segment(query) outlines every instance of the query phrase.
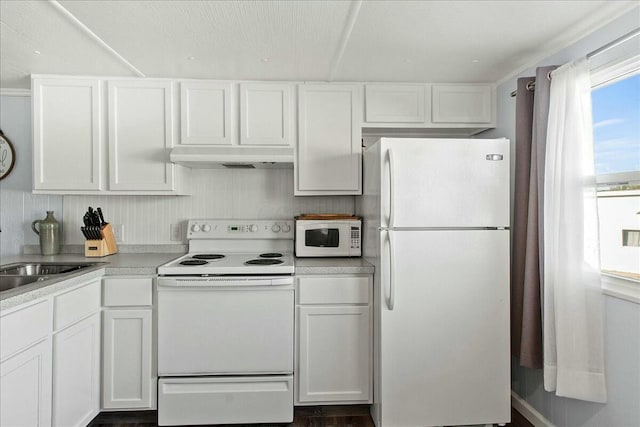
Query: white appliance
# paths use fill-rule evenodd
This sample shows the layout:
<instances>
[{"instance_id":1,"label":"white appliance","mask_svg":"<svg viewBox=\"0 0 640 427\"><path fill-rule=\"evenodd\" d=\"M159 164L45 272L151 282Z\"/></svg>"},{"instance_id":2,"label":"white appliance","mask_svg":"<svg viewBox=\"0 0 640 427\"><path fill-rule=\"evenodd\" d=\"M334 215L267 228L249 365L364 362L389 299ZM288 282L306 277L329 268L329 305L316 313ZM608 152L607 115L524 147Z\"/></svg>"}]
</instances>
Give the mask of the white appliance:
<instances>
[{"instance_id":1,"label":"white appliance","mask_svg":"<svg viewBox=\"0 0 640 427\"><path fill-rule=\"evenodd\" d=\"M293 221L257 220L190 220L188 224L189 253L158 268L158 403L158 425L175 425L257 423L284 423L293 421L293 353L294 325L293 254Z\"/></svg>"},{"instance_id":2,"label":"white appliance","mask_svg":"<svg viewBox=\"0 0 640 427\"><path fill-rule=\"evenodd\" d=\"M296 219L295 224L295 253L297 257L361 257L361 219Z\"/></svg>"},{"instance_id":3,"label":"white appliance","mask_svg":"<svg viewBox=\"0 0 640 427\"><path fill-rule=\"evenodd\" d=\"M365 150L364 158L364 192L357 202L356 212L364 217L364 256L376 266L374 304L374 400L372 416L377 427L401 427L505 423L510 421L509 273L509 141L505 139L417 139L383 138Z\"/></svg>"}]
</instances>

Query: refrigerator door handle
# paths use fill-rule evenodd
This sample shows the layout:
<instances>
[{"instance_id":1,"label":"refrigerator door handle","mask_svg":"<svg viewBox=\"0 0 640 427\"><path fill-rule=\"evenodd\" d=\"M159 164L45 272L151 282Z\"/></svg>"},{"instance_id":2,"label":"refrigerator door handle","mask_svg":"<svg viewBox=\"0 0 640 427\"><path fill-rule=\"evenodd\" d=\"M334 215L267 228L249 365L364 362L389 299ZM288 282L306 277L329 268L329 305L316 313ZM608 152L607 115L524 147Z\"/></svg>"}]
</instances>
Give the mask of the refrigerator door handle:
<instances>
[{"instance_id":1,"label":"refrigerator door handle","mask_svg":"<svg viewBox=\"0 0 640 427\"><path fill-rule=\"evenodd\" d=\"M388 224L388 228L393 228L394 210L394 163L392 150L388 149L386 155L388 161L389 167L389 209Z\"/></svg>"},{"instance_id":2,"label":"refrigerator door handle","mask_svg":"<svg viewBox=\"0 0 640 427\"><path fill-rule=\"evenodd\" d=\"M389 292L387 302L388 309L391 311L394 309L395 301L395 279L394 256L394 251L392 231L388 230L387 232L387 236L389 244L389 271L390 269L389 278Z\"/></svg>"}]
</instances>

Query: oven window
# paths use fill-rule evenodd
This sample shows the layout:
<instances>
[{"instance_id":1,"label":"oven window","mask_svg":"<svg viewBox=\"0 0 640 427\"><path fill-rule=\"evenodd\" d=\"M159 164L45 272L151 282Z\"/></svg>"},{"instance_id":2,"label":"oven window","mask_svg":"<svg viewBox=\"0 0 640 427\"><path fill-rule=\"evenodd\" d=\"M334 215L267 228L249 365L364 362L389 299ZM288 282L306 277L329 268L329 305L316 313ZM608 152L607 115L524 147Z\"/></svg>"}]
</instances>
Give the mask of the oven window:
<instances>
[{"instance_id":1,"label":"oven window","mask_svg":"<svg viewBox=\"0 0 640 427\"><path fill-rule=\"evenodd\" d=\"M339 229L335 228L324 228L322 229L305 230L305 246L310 247L339 247Z\"/></svg>"}]
</instances>

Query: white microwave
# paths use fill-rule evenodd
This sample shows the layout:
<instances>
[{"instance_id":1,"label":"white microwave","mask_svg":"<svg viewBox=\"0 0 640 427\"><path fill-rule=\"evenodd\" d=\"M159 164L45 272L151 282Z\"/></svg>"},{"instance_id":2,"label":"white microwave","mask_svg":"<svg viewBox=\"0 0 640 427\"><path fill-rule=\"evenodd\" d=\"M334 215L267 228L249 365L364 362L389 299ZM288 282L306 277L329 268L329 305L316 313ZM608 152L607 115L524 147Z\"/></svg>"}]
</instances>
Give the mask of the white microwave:
<instances>
[{"instance_id":1,"label":"white microwave","mask_svg":"<svg viewBox=\"0 0 640 427\"><path fill-rule=\"evenodd\" d=\"M361 257L361 219L314 220L306 219L297 219L295 229L295 255L299 257Z\"/></svg>"}]
</instances>

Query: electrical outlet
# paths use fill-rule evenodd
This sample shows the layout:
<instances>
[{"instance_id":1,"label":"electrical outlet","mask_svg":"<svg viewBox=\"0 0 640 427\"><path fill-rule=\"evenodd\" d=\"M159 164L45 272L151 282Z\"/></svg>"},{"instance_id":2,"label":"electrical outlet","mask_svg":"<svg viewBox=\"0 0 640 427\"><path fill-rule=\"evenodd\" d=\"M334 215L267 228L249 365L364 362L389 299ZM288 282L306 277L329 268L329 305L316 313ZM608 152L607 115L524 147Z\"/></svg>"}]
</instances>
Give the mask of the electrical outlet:
<instances>
[{"instance_id":1,"label":"electrical outlet","mask_svg":"<svg viewBox=\"0 0 640 427\"><path fill-rule=\"evenodd\" d=\"M114 237L117 243L121 243L124 242L124 225L122 224L111 224L112 226Z\"/></svg>"},{"instance_id":2,"label":"electrical outlet","mask_svg":"<svg viewBox=\"0 0 640 427\"><path fill-rule=\"evenodd\" d=\"M183 241L183 235L182 228L180 224L181 223L175 223L170 225L170 240L173 241L179 241L179 242Z\"/></svg>"}]
</instances>

